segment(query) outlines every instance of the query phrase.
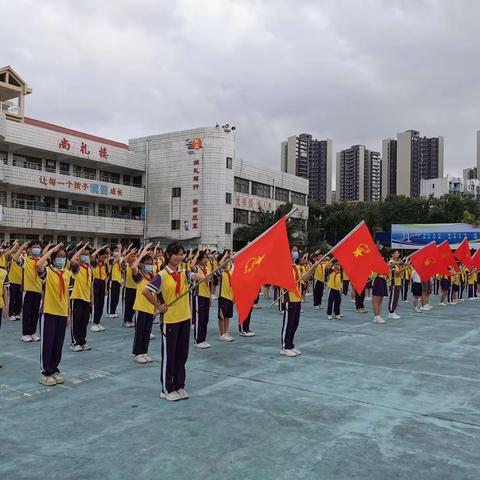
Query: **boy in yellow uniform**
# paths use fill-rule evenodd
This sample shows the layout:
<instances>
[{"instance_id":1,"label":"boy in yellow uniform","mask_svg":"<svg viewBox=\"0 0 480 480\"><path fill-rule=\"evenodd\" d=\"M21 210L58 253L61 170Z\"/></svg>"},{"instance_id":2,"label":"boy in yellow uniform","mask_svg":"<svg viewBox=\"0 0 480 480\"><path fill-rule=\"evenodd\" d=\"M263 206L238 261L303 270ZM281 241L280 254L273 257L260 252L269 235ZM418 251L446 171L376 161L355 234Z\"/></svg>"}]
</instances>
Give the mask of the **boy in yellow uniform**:
<instances>
[{"instance_id":1,"label":"boy in yellow uniform","mask_svg":"<svg viewBox=\"0 0 480 480\"><path fill-rule=\"evenodd\" d=\"M123 326L126 328L131 328L135 326L134 320L134 310L133 308L135 301L137 290L137 285L133 278L133 266L137 259L136 250L131 250L126 256L124 260L126 265L124 273L125 277L124 294L123 321ZM153 274L159 273L156 269L155 259L153 265Z\"/></svg>"},{"instance_id":2,"label":"boy in yellow uniform","mask_svg":"<svg viewBox=\"0 0 480 480\"><path fill-rule=\"evenodd\" d=\"M314 285L313 289L314 305L314 309L321 309L323 295L326 278L326 271L329 266L329 262L324 260L319 263L315 269L313 277ZM316 252L318 258L322 258L319 252Z\"/></svg>"},{"instance_id":3,"label":"boy in yellow uniform","mask_svg":"<svg viewBox=\"0 0 480 480\"><path fill-rule=\"evenodd\" d=\"M329 277L328 284L329 292L327 310L327 317L329 320L333 319L332 313L334 314L336 319L339 320L343 317L340 312L341 299L341 295L342 289L344 285L343 281L343 277L340 264L336 261L333 266L333 269Z\"/></svg>"},{"instance_id":4,"label":"boy in yellow uniform","mask_svg":"<svg viewBox=\"0 0 480 480\"><path fill-rule=\"evenodd\" d=\"M108 311L107 318L118 318L119 316L116 312L120 297L120 293L122 281L123 262L122 255L122 245L118 244L108 261L109 267L109 294Z\"/></svg>"},{"instance_id":5,"label":"boy in yellow uniform","mask_svg":"<svg viewBox=\"0 0 480 480\"><path fill-rule=\"evenodd\" d=\"M210 344L206 343L207 332L207 328L209 320L209 316L211 301L211 279L208 278L198 286L192 297L192 319L194 327L194 337L195 341L194 345L196 348L203 349L210 348ZM206 254L205 251L200 251L197 258L197 271L199 271L206 277L210 276L211 270L210 263Z\"/></svg>"},{"instance_id":6,"label":"boy in yellow uniform","mask_svg":"<svg viewBox=\"0 0 480 480\"><path fill-rule=\"evenodd\" d=\"M18 249L13 258L16 263L23 268L23 290L24 292L22 320L22 335L21 340L25 342L39 341L40 339L36 332L40 311L40 306L42 298L42 282L38 274L37 268L37 264L42 253L42 249L39 242L34 241L25 243ZM23 256L23 254L27 249L27 255Z\"/></svg>"},{"instance_id":7,"label":"boy in yellow uniform","mask_svg":"<svg viewBox=\"0 0 480 480\"><path fill-rule=\"evenodd\" d=\"M9 285L8 280L8 275L6 269L0 267L0 288L1 292L0 299L0 328L1 326L1 320L7 318L9 314L8 307L8 289ZM0 368L3 366L0 362Z\"/></svg>"},{"instance_id":8,"label":"boy in yellow uniform","mask_svg":"<svg viewBox=\"0 0 480 480\"><path fill-rule=\"evenodd\" d=\"M222 341L231 342L235 340L228 334L230 320L233 316L233 308L234 302L233 291L231 285L231 281L230 264L226 264L222 269L218 270L216 274L219 279L218 308L219 339ZM222 257L221 253L218 257L219 265L225 262L230 257L227 250Z\"/></svg>"},{"instance_id":9,"label":"boy in yellow uniform","mask_svg":"<svg viewBox=\"0 0 480 480\"><path fill-rule=\"evenodd\" d=\"M90 328L90 331L98 332L106 330L100 323L103 314L105 299L108 273L107 260L108 255L107 252L107 246L103 246L91 254L91 264L93 276L93 299L94 303L93 314L93 323Z\"/></svg>"},{"instance_id":10,"label":"boy in yellow uniform","mask_svg":"<svg viewBox=\"0 0 480 480\"><path fill-rule=\"evenodd\" d=\"M10 286L9 289L9 312L11 320L21 320L22 304L22 296L23 292L22 288L23 278L23 271L21 266L17 262L12 260L10 264L8 273Z\"/></svg>"},{"instance_id":11,"label":"boy in yellow uniform","mask_svg":"<svg viewBox=\"0 0 480 480\"><path fill-rule=\"evenodd\" d=\"M41 366L42 374L39 380L43 385L50 386L65 383L60 373L59 366L62 355L62 351L69 314L69 287L71 272L65 269L67 253L61 242L42 256L37 263L37 271L45 286L43 302L43 314L41 322ZM50 259L50 265L46 267L48 259Z\"/></svg>"}]
</instances>

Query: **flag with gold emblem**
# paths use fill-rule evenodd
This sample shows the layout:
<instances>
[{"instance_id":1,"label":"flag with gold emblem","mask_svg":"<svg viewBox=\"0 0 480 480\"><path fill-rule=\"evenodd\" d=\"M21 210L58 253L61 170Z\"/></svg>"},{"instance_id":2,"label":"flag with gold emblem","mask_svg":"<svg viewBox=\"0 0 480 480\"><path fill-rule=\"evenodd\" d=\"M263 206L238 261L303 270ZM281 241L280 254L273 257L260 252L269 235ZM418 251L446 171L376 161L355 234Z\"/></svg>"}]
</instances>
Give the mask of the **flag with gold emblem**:
<instances>
[{"instance_id":1,"label":"flag with gold emblem","mask_svg":"<svg viewBox=\"0 0 480 480\"><path fill-rule=\"evenodd\" d=\"M439 249L434 241L422 248L418 250L409 257L412 264L415 270L419 275L422 282L426 282L435 274L443 273L445 266L445 264L443 260Z\"/></svg>"},{"instance_id":2,"label":"flag with gold emblem","mask_svg":"<svg viewBox=\"0 0 480 480\"><path fill-rule=\"evenodd\" d=\"M290 291L297 291L292 266L292 262L286 226L286 218L284 217L273 226L235 255L231 277L231 283L240 325L246 319L262 286L268 284L277 286Z\"/></svg>"},{"instance_id":3,"label":"flag with gold emblem","mask_svg":"<svg viewBox=\"0 0 480 480\"><path fill-rule=\"evenodd\" d=\"M472 265L471 260L472 260L469 243L467 238L465 237L464 239L454 253L455 258L457 258L467 269L471 269Z\"/></svg>"},{"instance_id":4,"label":"flag with gold emblem","mask_svg":"<svg viewBox=\"0 0 480 480\"><path fill-rule=\"evenodd\" d=\"M341 265L343 269L348 276L353 286L358 293L362 294L371 272L388 275L390 269L378 250L367 226L364 221L362 222L338 244L333 248L332 253Z\"/></svg>"}]
</instances>

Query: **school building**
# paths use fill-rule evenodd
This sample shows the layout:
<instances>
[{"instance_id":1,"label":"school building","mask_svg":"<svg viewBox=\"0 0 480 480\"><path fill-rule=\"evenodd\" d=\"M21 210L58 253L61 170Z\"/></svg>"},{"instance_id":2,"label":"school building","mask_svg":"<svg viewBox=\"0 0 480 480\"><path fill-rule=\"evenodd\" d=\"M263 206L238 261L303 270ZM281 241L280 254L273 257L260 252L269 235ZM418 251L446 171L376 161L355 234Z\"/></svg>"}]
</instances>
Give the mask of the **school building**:
<instances>
[{"instance_id":1,"label":"school building","mask_svg":"<svg viewBox=\"0 0 480 480\"><path fill-rule=\"evenodd\" d=\"M274 211L281 203L290 202L297 208L295 216L306 224L307 215L308 180L282 172L266 169L237 159L235 155L235 130L227 125L194 129L133 139L126 144L42 121L25 116L25 98L33 91L11 67L0 68L0 240L5 241L36 239L51 241L75 242L87 238L95 244L122 242L141 243L145 240L160 240L163 245L174 238L182 241L186 246L207 245L217 249L232 248L234 231L237 226L255 222L259 210Z\"/></svg>"}]
</instances>

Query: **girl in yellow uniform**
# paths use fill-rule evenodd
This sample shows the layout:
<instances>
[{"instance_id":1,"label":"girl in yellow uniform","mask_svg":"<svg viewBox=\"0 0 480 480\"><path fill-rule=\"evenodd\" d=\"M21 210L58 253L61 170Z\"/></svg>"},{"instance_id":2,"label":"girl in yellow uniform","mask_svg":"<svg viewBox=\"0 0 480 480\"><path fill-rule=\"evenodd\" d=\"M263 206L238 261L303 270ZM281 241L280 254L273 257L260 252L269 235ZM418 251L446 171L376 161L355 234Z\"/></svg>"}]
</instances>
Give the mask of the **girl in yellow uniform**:
<instances>
[{"instance_id":1,"label":"girl in yellow uniform","mask_svg":"<svg viewBox=\"0 0 480 480\"><path fill-rule=\"evenodd\" d=\"M211 301L211 279L208 278L198 286L192 297L192 319L194 327L194 337L195 341L194 346L201 349L210 348L210 344L206 343L207 330ZM197 258L197 271L200 271L206 278L211 272L210 263L206 254L205 251L200 251Z\"/></svg>"},{"instance_id":2,"label":"girl in yellow uniform","mask_svg":"<svg viewBox=\"0 0 480 480\"><path fill-rule=\"evenodd\" d=\"M135 328L135 333L132 353L135 355L135 362L142 364L149 363L153 361L148 354L148 350L153 321L155 314L155 306L147 300L142 293L147 284L153 280L153 258L148 254L149 244L140 253L132 266L132 278L136 285L136 296L133 308L136 313Z\"/></svg>"},{"instance_id":3,"label":"girl in yellow uniform","mask_svg":"<svg viewBox=\"0 0 480 480\"><path fill-rule=\"evenodd\" d=\"M42 373L39 382L45 385L50 386L63 383L63 379L58 368L61 360L63 346L69 313L69 287L71 272L65 269L67 252L61 243L46 253L38 260L37 267L38 274L44 283L43 312L41 323L41 365ZM46 266L49 259L50 265Z\"/></svg>"},{"instance_id":4,"label":"girl in yellow uniform","mask_svg":"<svg viewBox=\"0 0 480 480\"><path fill-rule=\"evenodd\" d=\"M16 261L11 261L9 265L8 273L9 283L9 308L10 320L21 320L22 304L22 296L23 292L22 288L23 278L23 272L21 267Z\"/></svg>"},{"instance_id":5,"label":"girl in yellow uniform","mask_svg":"<svg viewBox=\"0 0 480 480\"><path fill-rule=\"evenodd\" d=\"M231 280L230 265L226 264L222 269L218 270L216 274L219 279L218 308L219 340L229 342L235 341L228 332L230 320L233 316L233 306L234 302L233 291L231 285ZM218 258L220 265L228 259L229 255L227 250L222 257L220 254Z\"/></svg>"},{"instance_id":6,"label":"girl in yellow uniform","mask_svg":"<svg viewBox=\"0 0 480 480\"><path fill-rule=\"evenodd\" d=\"M1 326L1 320L7 318L9 314L8 307L8 289L9 285L8 280L8 275L6 269L0 267L0 288L1 292L0 299L0 328ZM0 368L2 365L0 362Z\"/></svg>"},{"instance_id":7,"label":"girl in yellow uniform","mask_svg":"<svg viewBox=\"0 0 480 480\"><path fill-rule=\"evenodd\" d=\"M93 276L93 299L94 303L93 316L93 323L90 328L91 331L98 332L106 330L100 323L103 314L106 291L108 273L108 269L106 263L108 254L105 246L104 245L91 254L91 264Z\"/></svg>"},{"instance_id":8,"label":"girl in yellow uniform","mask_svg":"<svg viewBox=\"0 0 480 480\"><path fill-rule=\"evenodd\" d=\"M136 251L134 250L129 252L125 258L125 280L124 291L123 326L126 328L131 328L135 326L133 319L134 317L134 310L133 308L135 301L137 290L137 286L133 278L133 265L137 259ZM154 274L155 272L155 264L154 266Z\"/></svg>"},{"instance_id":9,"label":"girl in yellow uniform","mask_svg":"<svg viewBox=\"0 0 480 480\"><path fill-rule=\"evenodd\" d=\"M107 318L118 318L119 316L116 312L120 297L120 293L122 281L123 262L122 257L122 248L121 244L118 244L109 260L110 274L108 311Z\"/></svg>"},{"instance_id":10,"label":"girl in yellow uniform","mask_svg":"<svg viewBox=\"0 0 480 480\"><path fill-rule=\"evenodd\" d=\"M179 267L185 254L185 250L181 244L175 242L168 245L165 251L166 267L153 278L143 289L143 294L156 310L164 314L161 327L162 335L162 368L161 377L162 387L161 398L170 401L175 401L189 398L185 389L185 381L186 377L185 366L188 357L191 322L191 313L188 294L188 287L189 281L202 281L205 277L200 273L192 273L180 270ZM157 294L161 292L164 303L160 303Z\"/></svg>"}]
</instances>

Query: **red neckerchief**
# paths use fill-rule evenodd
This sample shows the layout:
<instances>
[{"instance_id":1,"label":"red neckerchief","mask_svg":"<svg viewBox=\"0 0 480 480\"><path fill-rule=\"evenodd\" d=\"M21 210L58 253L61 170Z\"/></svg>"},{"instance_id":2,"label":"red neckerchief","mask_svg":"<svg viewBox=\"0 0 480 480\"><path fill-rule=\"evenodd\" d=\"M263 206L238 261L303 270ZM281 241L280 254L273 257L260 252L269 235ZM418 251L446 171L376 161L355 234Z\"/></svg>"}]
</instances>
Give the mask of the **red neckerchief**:
<instances>
[{"instance_id":1,"label":"red neckerchief","mask_svg":"<svg viewBox=\"0 0 480 480\"><path fill-rule=\"evenodd\" d=\"M32 257L33 263L34 261L34 267L35 277L37 280L38 276L38 273L37 268L38 258L34 257Z\"/></svg>"},{"instance_id":2,"label":"red neckerchief","mask_svg":"<svg viewBox=\"0 0 480 480\"><path fill-rule=\"evenodd\" d=\"M103 262L98 261L98 265L99 279L102 280L103 280L102 276Z\"/></svg>"},{"instance_id":3,"label":"red neckerchief","mask_svg":"<svg viewBox=\"0 0 480 480\"><path fill-rule=\"evenodd\" d=\"M334 274L333 282L335 287L336 283L336 279L337 275L340 275L340 273L336 272Z\"/></svg>"},{"instance_id":4,"label":"red neckerchief","mask_svg":"<svg viewBox=\"0 0 480 480\"><path fill-rule=\"evenodd\" d=\"M180 294L181 282L181 272L177 270L176 272L171 272L170 269L167 269L167 271L172 277L175 280L176 284L175 294L178 296Z\"/></svg>"},{"instance_id":5,"label":"red neckerchief","mask_svg":"<svg viewBox=\"0 0 480 480\"><path fill-rule=\"evenodd\" d=\"M65 293L65 287L64 278L63 276L64 272L65 271L61 270L52 269L52 271L56 273L59 278L60 286L60 299L63 299L63 297Z\"/></svg>"},{"instance_id":6,"label":"red neckerchief","mask_svg":"<svg viewBox=\"0 0 480 480\"><path fill-rule=\"evenodd\" d=\"M91 280L90 279L90 270L89 266L84 264L80 264L80 267L84 269L85 269L87 278L87 281Z\"/></svg>"}]
</instances>

